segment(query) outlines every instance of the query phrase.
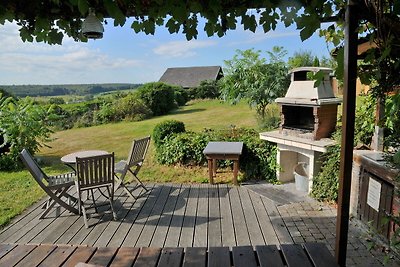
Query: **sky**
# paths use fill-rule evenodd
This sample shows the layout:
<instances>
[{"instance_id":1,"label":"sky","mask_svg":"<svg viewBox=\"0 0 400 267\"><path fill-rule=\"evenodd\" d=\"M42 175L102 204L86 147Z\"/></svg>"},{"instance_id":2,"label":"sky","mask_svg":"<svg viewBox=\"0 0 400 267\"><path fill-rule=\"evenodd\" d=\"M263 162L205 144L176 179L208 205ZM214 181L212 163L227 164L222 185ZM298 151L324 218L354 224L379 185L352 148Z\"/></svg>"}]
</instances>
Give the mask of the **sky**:
<instances>
[{"instance_id":1,"label":"sky","mask_svg":"<svg viewBox=\"0 0 400 267\"><path fill-rule=\"evenodd\" d=\"M301 41L299 31L294 27L287 28L279 25L276 30L265 34L260 28L255 33L248 31L244 31L240 24L235 31L228 31L224 37L207 37L200 27L197 40L187 41L183 33L170 34L166 28L162 27L156 29L155 35L137 34L131 29L129 21L122 27L114 27L112 21L105 25L104 38L85 42L76 42L65 36L62 45L50 45L42 43L28 42L24 43L19 36L18 27L14 24L8 23L0 26L0 85L65 84L122 83L143 83L157 81L168 67L211 66L218 65L224 67L224 60L232 59L237 49L244 50L253 48L262 51L261 55L266 57L265 51L270 51L273 46L281 46L288 51L288 58L295 52L310 50L316 57L329 56L329 50L324 39L315 34L305 42Z\"/></svg>"}]
</instances>

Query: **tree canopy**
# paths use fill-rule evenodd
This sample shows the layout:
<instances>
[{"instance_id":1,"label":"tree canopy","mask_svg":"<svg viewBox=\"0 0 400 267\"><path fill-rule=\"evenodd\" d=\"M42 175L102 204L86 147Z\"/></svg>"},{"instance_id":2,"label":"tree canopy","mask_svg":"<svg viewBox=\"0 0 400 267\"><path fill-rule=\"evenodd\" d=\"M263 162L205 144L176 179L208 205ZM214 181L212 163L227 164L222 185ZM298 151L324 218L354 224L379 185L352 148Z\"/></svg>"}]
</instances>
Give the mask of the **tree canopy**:
<instances>
[{"instance_id":1,"label":"tree canopy","mask_svg":"<svg viewBox=\"0 0 400 267\"><path fill-rule=\"evenodd\" d=\"M346 1L338 0L307 0L293 1L271 0L193 0L189 1L165 0L70 0L63 1L56 0L12 0L0 2L0 23L3 24L7 21L15 21L19 27L22 40L44 42L52 44L61 43L64 35L70 36L76 40L86 40L80 33L82 19L87 15L89 7L93 7L99 19L112 18L115 26L123 26L129 16L133 18L131 25L135 32L144 32L148 34L154 34L157 26L164 26L172 33L183 32L188 40L196 38L198 33L199 17L203 17L205 21L204 31L210 36L216 34L221 37L226 31L236 29L239 22L245 30L255 31L258 25L266 32L274 29L280 20L287 26L295 23L301 31L301 36L303 40L309 37L320 28L321 22L330 21L343 21ZM369 23L374 27L379 27L383 29L380 34L387 34L392 27L397 32L389 32L400 38L400 22L398 17L400 4L396 1L372 0L354 0L359 6L361 18Z\"/></svg>"}]
</instances>

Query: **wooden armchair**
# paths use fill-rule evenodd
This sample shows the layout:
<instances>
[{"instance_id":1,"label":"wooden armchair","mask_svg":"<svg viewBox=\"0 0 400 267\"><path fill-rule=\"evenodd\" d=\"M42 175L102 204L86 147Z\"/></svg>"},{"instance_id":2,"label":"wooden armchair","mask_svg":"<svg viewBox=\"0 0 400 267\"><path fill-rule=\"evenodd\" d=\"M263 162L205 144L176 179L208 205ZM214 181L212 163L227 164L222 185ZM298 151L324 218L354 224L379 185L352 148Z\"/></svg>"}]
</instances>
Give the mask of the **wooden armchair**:
<instances>
[{"instance_id":1,"label":"wooden armchair","mask_svg":"<svg viewBox=\"0 0 400 267\"><path fill-rule=\"evenodd\" d=\"M87 219L85 204L82 198L82 193L86 191L90 191L92 198L93 204L97 211L94 195L94 189L99 189L106 188L107 197L109 201L114 219L116 219L116 215L114 211L113 203L114 193L114 153L110 154L81 158L76 158L76 170L77 178L76 183L78 194L78 200L79 214L83 213L83 216L86 229L89 227Z\"/></svg>"},{"instance_id":2,"label":"wooden armchair","mask_svg":"<svg viewBox=\"0 0 400 267\"><path fill-rule=\"evenodd\" d=\"M78 210L73 206L77 201L77 199L68 193L69 188L74 185L75 173L70 173L62 174L54 176L49 176L44 173L32 156L26 149L23 149L20 154L20 158L35 180L39 185L48 195L48 199L43 207L45 210L40 217L40 219L44 218L56 204L58 204L68 210L78 215Z\"/></svg>"}]
</instances>

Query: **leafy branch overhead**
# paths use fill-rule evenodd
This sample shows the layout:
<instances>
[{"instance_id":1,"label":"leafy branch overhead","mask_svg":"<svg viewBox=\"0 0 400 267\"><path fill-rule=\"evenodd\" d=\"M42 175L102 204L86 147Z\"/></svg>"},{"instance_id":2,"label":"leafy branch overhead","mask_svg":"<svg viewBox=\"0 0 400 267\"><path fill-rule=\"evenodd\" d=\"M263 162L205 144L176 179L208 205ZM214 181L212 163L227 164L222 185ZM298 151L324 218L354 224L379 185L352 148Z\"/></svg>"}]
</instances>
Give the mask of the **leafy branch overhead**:
<instances>
[{"instance_id":1,"label":"leafy branch overhead","mask_svg":"<svg viewBox=\"0 0 400 267\"><path fill-rule=\"evenodd\" d=\"M82 20L87 14L89 7L94 8L98 17L102 19L113 18L115 27L124 25L129 17L134 18L131 27L136 32L143 32L147 34L154 34L157 26L164 26L172 33L183 33L189 41L197 37L199 29L199 17L203 18L205 22L203 30L210 36L215 35L222 36L229 30L233 30L239 25L246 30L255 31L259 25L267 32L274 29L280 20L287 26L296 22L303 39L310 37L320 26L321 18L343 14L343 7L336 3L341 1L270 1L248 0L244 1L228 0L221 1L217 0L174 1L168 0L72 0L65 1L55 0L37 0L27 1L18 0L14 1L2 1L0 5L0 23L3 24L7 21L16 21L19 27L22 40L29 41L46 42L50 44L61 44L64 34L77 40L86 41L80 33Z\"/></svg>"}]
</instances>

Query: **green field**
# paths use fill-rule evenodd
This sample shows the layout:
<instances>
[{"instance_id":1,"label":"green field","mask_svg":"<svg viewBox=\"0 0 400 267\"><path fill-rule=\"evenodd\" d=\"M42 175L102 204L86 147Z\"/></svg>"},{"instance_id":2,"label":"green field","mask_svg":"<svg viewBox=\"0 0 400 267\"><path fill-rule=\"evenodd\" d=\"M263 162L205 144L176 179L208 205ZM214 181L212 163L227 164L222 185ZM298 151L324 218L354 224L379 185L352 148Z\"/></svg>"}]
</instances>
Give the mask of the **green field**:
<instances>
[{"instance_id":1,"label":"green field","mask_svg":"<svg viewBox=\"0 0 400 267\"><path fill-rule=\"evenodd\" d=\"M154 126L161 121L172 119L183 121L187 130L200 131L206 128L221 129L229 129L233 124L237 127L257 127L255 116L255 111L250 109L246 103L241 103L237 105L231 105L215 100L207 100L190 103L166 116L162 116L139 122L123 122L92 127L75 129L57 132L53 134L54 140L48 144L52 148L44 148L36 155L47 173L57 173L71 170L60 162L60 157L73 151L92 149L106 150L115 153L116 160L125 159L129 151L132 140L152 133ZM10 219L21 212L44 195L27 171L18 172L0 172L0 226L8 223ZM158 182L174 182L178 183L189 182L207 182L207 166L186 168L178 166L161 166L154 159L153 143L151 145L144 165L139 176L145 181ZM231 172L219 174L217 182L230 182Z\"/></svg>"}]
</instances>

